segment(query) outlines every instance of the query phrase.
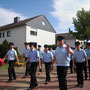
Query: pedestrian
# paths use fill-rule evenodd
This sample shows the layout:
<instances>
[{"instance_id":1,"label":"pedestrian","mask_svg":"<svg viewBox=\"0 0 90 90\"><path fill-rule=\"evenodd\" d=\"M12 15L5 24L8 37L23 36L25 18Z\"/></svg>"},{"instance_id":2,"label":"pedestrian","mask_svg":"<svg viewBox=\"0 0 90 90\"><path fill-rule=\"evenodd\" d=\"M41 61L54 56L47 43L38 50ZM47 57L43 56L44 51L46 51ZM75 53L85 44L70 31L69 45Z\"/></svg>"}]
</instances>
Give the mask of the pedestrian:
<instances>
[{"instance_id":1,"label":"pedestrian","mask_svg":"<svg viewBox=\"0 0 90 90\"><path fill-rule=\"evenodd\" d=\"M13 80L16 80L16 75L14 67L15 65L15 58L17 61L19 65L19 62L16 50L14 48L14 43L11 42L9 43L10 49L7 53L3 60L6 60L4 59L8 58L9 65L8 69L8 73L9 77L8 82L11 82ZM13 75L13 79L12 78Z\"/></svg>"},{"instance_id":2,"label":"pedestrian","mask_svg":"<svg viewBox=\"0 0 90 90\"><path fill-rule=\"evenodd\" d=\"M90 39L87 43L87 49L86 47L85 51L87 55L88 62L89 70L89 81L90 79Z\"/></svg>"},{"instance_id":3,"label":"pedestrian","mask_svg":"<svg viewBox=\"0 0 90 90\"><path fill-rule=\"evenodd\" d=\"M70 56L68 55L72 54L70 55L74 55L74 53L71 49L69 45L70 44L65 45L65 38L61 36L58 36L57 39L59 43L59 45L56 49L55 52L55 56L53 62L52 60L51 70L53 70L53 65L55 62L56 60L57 64L57 73L59 84L59 86L60 90L67 90L67 80L66 80L68 68L70 65L69 66L70 62Z\"/></svg>"},{"instance_id":4,"label":"pedestrian","mask_svg":"<svg viewBox=\"0 0 90 90\"><path fill-rule=\"evenodd\" d=\"M84 67L83 71L84 70L85 79L86 81L88 77L87 73L87 69L88 69L86 66L86 60L84 63ZM83 49L83 47L79 47L82 49Z\"/></svg>"},{"instance_id":5,"label":"pedestrian","mask_svg":"<svg viewBox=\"0 0 90 90\"><path fill-rule=\"evenodd\" d=\"M72 59L73 55L70 54L70 72L71 74L75 72L76 71L75 68L73 70L73 60ZM70 48L74 51L76 49L73 47Z\"/></svg>"},{"instance_id":6,"label":"pedestrian","mask_svg":"<svg viewBox=\"0 0 90 90\"><path fill-rule=\"evenodd\" d=\"M70 55L70 72L72 75L73 71L73 65L72 62L73 64L72 59L72 55Z\"/></svg>"},{"instance_id":7,"label":"pedestrian","mask_svg":"<svg viewBox=\"0 0 90 90\"><path fill-rule=\"evenodd\" d=\"M39 53L40 57L41 67L41 69L38 71L42 73L42 65L43 63L42 64L43 52L41 50L41 45L38 45L38 49L37 49Z\"/></svg>"},{"instance_id":8,"label":"pedestrian","mask_svg":"<svg viewBox=\"0 0 90 90\"><path fill-rule=\"evenodd\" d=\"M50 71L53 58L53 56L52 52L49 51L49 49L48 45L44 45L45 50L44 48L43 59L44 64L45 63L46 77L45 84L49 84L47 83L51 81L50 75Z\"/></svg>"},{"instance_id":9,"label":"pedestrian","mask_svg":"<svg viewBox=\"0 0 90 90\"><path fill-rule=\"evenodd\" d=\"M76 64L77 78L77 83L79 83L75 86L80 86L82 89L84 85L83 75L83 73L85 62L86 60L86 67L88 67L87 56L85 50L81 49L80 46L80 42L78 40L76 43L75 41L76 50L74 51L73 62L73 68L74 66L74 61Z\"/></svg>"},{"instance_id":10,"label":"pedestrian","mask_svg":"<svg viewBox=\"0 0 90 90\"><path fill-rule=\"evenodd\" d=\"M29 46L27 42L24 43L25 47L25 48L21 57L20 62L24 57L25 59L25 63L27 61L29 52L30 50ZM30 65L29 60L26 65L25 75L23 76L24 78L28 77L29 73L30 75L30 71L29 68L30 70Z\"/></svg>"},{"instance_id":11,"label":"pedestrian","mask_svg":"<svg viewBox=\"0 0 90 90\"><path fill-rule=\"evenodd\" d=\"M36 74L38 62L39 62L39 69L41 69L40 58L39 52L36 50L35 51L34 43L30 43L30 50L28 56L29 56L26 62L27 64L28 60L31 64L30 66L31 72L31 76L30 87L26 90L31 90L36 87L38 86L37 77L36 79Z\"/></svg>"},{"instance_id":12,"label":"pedestrian","mask_svg":"<svg viewBox=\"0 0 90 90\"><path fill-rule=\"evenodd\" d=\"M50 47L50 51L52 52L54 58L55 55L55 52L51 46Z\"/></svg>"}]
</instances>

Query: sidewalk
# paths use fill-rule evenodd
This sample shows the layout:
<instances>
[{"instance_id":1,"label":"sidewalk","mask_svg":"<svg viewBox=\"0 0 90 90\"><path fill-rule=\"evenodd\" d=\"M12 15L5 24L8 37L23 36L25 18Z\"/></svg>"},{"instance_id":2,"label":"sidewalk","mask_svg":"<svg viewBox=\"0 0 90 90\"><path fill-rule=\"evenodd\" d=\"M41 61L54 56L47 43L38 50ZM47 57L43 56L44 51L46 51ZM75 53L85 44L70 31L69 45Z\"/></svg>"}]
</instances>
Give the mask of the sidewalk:
<instances>
[{"instance_id":1,"label":"sidewalk","mask_svg":"<svg viewBox=\"0 0 90 90\"><path fill-rule=\"evenodd\" d=\"M6 70L0 70L0 90L25 90L29 87L30 77L26 78L22 78L24 74L25 70L25 68L23 67L20 67L16 68L16 70L17 80L12 81L11 83L7 83L8 77L8 71ZM59 90L57 76L56 72L56 68L54 68L54 69L51 73L51 82L47 85L43 84L45 83L45 71L42 73L44 74L38 75L38 72L37 75L38 84L39 86L33 90ZM84 88L80 88L75 86L77 83L76 78L76 74L70 74L68 70L67 82L68 80L67 85L68 83L68 90L90 90L90 81L88 80L87 79L84 83Z\"/></svg>"}]
</instances>

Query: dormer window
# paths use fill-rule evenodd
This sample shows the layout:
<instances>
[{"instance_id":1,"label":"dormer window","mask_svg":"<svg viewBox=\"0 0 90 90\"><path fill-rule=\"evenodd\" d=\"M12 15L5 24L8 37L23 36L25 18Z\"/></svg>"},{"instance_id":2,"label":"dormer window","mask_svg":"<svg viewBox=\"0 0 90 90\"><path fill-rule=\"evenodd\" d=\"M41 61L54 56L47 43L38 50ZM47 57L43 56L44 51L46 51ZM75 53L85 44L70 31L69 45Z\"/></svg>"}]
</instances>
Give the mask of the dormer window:
<instances>
[{"instance_id":1,"label":"dormer window","mask_svg":"<svg viewBox=\"0 0 90 90\"><path fill-rule=\"evenodd\" d=\"M45 22L43 20L42 25L45 25Z\"/></svg>"}]
</instances>

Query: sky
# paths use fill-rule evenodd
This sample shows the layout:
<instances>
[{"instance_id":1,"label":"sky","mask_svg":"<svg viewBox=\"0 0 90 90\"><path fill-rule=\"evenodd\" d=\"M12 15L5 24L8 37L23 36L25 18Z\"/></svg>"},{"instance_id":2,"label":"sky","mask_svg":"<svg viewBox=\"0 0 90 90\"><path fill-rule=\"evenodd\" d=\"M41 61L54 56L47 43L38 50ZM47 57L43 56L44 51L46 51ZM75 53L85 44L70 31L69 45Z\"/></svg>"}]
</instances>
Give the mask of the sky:
<instances>
[{"instance_id":1,"label":"sky","mask_svg":"<svg viewBox=\"0 0 90 90\"><path fill-rule=\"evenodd\" d=\"M58 33L64 33L68 32L69 28L74 29L73 22L72 18L77 16L76 15L77 11L82 9L83 7L85 10L89 10L90 8L90 1L88 0L0 0L0 26L2 26L13 22L13 18L17 16L19 16L21 20L24 19L36 16L43 14L46 16L49 21L56 31Z\"/></svg>"}]
</instances>

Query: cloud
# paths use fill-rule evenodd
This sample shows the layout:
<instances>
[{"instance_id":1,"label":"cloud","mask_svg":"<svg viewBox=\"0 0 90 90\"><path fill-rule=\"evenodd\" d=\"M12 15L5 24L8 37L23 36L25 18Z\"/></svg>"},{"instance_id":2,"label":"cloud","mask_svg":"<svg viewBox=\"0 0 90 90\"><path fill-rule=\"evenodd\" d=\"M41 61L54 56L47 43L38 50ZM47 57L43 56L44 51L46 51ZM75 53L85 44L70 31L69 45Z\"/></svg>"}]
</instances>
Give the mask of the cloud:
<instances>
[{"instance_id":1,"label":"cloud","mask_svg":"<svg viewBox=\"0 0 90 90\"><path fill-rule=\"evenodd\" d=\"M19 16L21 20L22 19L25 19L27 17L22 15L22 14L12 11L14 10L8 9L7 9L0 7L0 26L11 23L13 22L13 18Z\"/></svg>"},{"instance_id":2,"label":"cloud","mask_svg":"<svg viewBox=\"0 0 90 90\"><path fill-rule=\"evenodd\" d=\"M88 0L53 0L53 5L52 5L54 9L55 10L50 13L59 21L59 22L56 27L56 30L60 32L60 31L63 32L67 32L69 27L73 27L72 21L73 22L72 18L75 17L76 17L76 15L77 11L82 9L83 7L85 10L89 10L90 8L90 1Z\"/></svg>"}]
</instances>

